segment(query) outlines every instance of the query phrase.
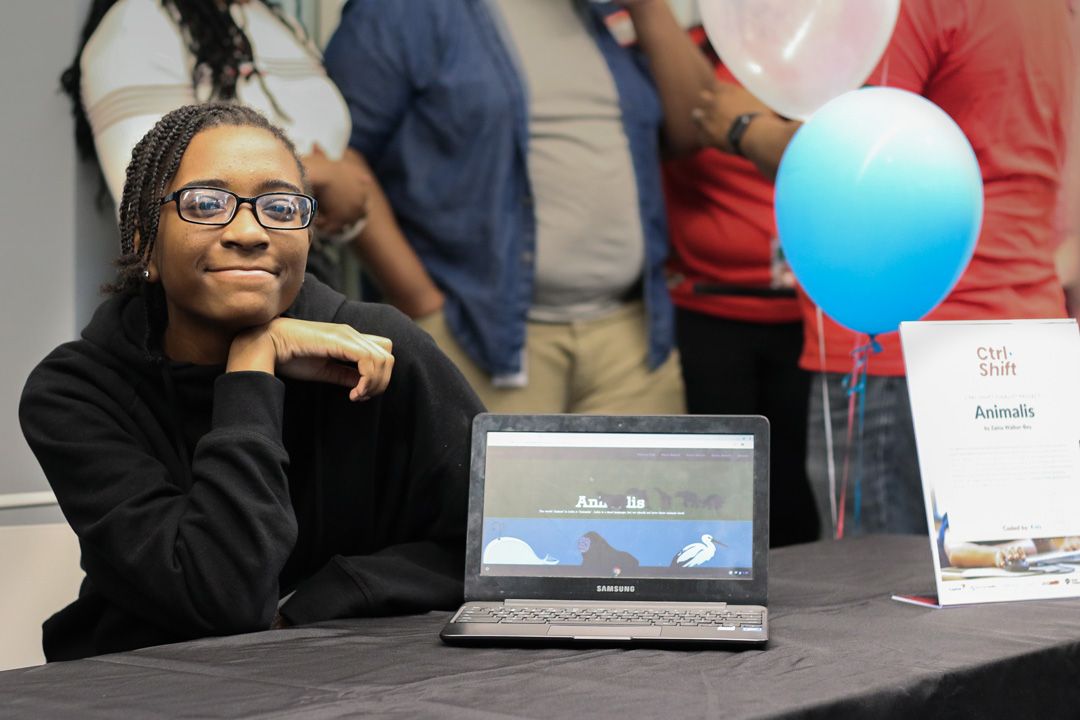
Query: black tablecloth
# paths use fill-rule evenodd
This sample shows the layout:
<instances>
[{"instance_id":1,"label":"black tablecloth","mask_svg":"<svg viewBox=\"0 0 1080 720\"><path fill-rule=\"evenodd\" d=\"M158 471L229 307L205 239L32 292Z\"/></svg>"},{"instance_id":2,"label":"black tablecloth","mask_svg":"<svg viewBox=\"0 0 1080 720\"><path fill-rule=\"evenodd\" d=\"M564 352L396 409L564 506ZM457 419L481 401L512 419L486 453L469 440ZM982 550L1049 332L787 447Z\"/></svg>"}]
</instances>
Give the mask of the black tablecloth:
<instances>
[{"instance_id":1,"label":"black tablecloth","mask_svg":"<svg viewBox=\"0 0 1080 720\"><path fill-rule=\"evenodd\" d=\"M891 593L932 593L934 580L927 538L881 536L773 550L770 571L770 643L765 650L550 649L456 648L443 645L436 637L448 614L342 621L309 627L206 640L0 673L0 716L108 718L163 717L234 717L321 718L346 716L536 718L585 717L1080 717L1080 599L981 605L933 610L891 601Z\"/></svg>"}]
</instances>

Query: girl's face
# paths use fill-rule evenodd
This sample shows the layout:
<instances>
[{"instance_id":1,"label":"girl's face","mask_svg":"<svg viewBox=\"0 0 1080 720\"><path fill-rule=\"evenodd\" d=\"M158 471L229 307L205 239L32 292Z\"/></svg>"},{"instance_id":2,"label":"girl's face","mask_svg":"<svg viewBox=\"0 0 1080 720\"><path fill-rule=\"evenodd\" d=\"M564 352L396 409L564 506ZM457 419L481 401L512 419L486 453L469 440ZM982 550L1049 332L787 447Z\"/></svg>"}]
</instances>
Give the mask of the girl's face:
<instances>
[{"instance_id":1,"label":"girl's face","mask_svg":"<svg viewBox=\"0 0 1080 720\"><path fill-rule=\"evenodd\" d=\"M308 229L272 230L258 224L251 204L241 204L230 224L223 226L194 224L179 217L175 201L162 206L157 240L150 262L150 282L162 282L168 311L165 345L167 353L174 358L200 356L199 348L214 340L230 337L240 330L264 324L278 316L294 302L303 280L310 237ZM291 151L270 132L254 127L219 126L200 131L191 141L166 194L191 186L222 188L245 198L275 191L303 193L301 171Z\"/></svg>"}]
</instances>

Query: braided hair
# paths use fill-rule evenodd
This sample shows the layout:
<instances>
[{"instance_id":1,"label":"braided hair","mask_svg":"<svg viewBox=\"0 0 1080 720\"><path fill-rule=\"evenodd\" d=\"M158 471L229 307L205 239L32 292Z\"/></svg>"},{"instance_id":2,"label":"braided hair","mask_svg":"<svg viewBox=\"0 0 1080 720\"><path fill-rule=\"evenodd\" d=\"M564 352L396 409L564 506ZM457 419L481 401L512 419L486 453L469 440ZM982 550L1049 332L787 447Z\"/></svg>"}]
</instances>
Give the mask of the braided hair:
<instances>
[{"instance_id":1,"label":"braided hair","mask_svg":"<svg viewBox=\"0 0 1080 720\"><path fill-rule=\"evenodd\" d=\"M232 0L159 0L179 26L189 51L194 59L192 82L194 87L199 86L201 78L209 74L212 90L211 99L226 101L235 100L237 82L247 68L253 68L253 54L250 42L243 30L236 23L230 10ZM80 61L84 48L108 11L119 0L94 0L81 33L79 48L72 63L61 75L61 88L70 97L75 124L76 143L81 156L89 161L97 158L93 135L81 97L81 72ZM272 0L257 0L267 6L292 32L296 31Z\"/></svg>"},{"instance_id":2,"label":"braided hair","mask_svg":"<svg viewBox=\"0 0 1080 720\"><path fill-rule=\"evenodd\" d=\"M237 104L216 102L183 106L166 114L135 146L127 171L120 207L121 254L117 260L118 275L115 282L105 287L105 291L117 294L138 292L146 285L144 272L148 267L158 235L161 201L174 177L191 140L202 130L222 126L251 127L266 130L276 137L292 154L303 179L304 169L293 144L284 133L256 110Z\"/></svg>"}]
</instances>

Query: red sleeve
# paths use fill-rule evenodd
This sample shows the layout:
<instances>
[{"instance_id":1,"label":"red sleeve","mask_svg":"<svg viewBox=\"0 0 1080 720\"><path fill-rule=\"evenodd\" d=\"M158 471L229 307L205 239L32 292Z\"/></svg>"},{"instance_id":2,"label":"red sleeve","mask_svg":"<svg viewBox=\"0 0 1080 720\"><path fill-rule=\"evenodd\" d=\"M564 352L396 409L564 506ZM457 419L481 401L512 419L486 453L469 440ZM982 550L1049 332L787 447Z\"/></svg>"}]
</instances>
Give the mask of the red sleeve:
<instances>
[{"instance_id":1,"label":"red sleeve","mask_svg":"<svg viewBox=\"0 0 1080 720\"><path fill-rule=\"evenodd\" d=\"M870 84L901 88L924 96L935 74L939 71L953 41L960 35L968 3L955 0L903 0L891 40L882 58L870 79Z\"/></svg>"}]
</instances>

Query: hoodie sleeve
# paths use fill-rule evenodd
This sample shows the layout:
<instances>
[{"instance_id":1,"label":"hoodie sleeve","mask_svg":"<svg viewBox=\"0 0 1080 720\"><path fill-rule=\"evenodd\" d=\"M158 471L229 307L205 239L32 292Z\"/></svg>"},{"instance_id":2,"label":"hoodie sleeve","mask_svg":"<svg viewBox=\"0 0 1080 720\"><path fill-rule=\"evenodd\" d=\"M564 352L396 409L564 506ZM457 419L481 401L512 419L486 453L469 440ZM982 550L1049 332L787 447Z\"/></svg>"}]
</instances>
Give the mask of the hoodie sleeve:
<instances>
[{"instance_id":1,"label":"hoodie sleeve","mask_svg":"<svg viewBox=\"0 0 1080 720\"><path fill-rule=\"evenodd\" d=\"M281 440L284 387L278 379L263 373L232 373L215 379L212 425L194 448L190 474L183 469L188 458L177 458L171 437L159 424L125 378L73 351L59 350L34 370L22 394L20 418L25 437L38 459L71 526L79 538L89 588L133 619L137 618L161 630L161 636L179 639L268 628L278 599L278 575L297 539L285 472L287 456Z\"/></svg>"},{"instance_id":2,"label":"hoodie sleeve","mask_svg":"<svg viewBox=\"0 0 1080 720\"><path fill-rule=\"evenodd\" d=\"M280 613L295 625L337 618L415 612L456 607L462 601L471 429L472 418L484 408L460 372L425 333L390 307L379 308L390 326L374 327L352 314L358 306L350 302L345 308L345 320L363 331L387 335L394 340L395 368L382 406L386 409L377 443L386 460L380 463L381 476L373 479L383 487L384 504L377 512L394 514L378 550L362 556L336 556L310 578L301 582Z\"/></svg>"}]
</instances>

